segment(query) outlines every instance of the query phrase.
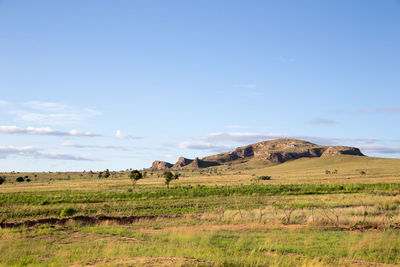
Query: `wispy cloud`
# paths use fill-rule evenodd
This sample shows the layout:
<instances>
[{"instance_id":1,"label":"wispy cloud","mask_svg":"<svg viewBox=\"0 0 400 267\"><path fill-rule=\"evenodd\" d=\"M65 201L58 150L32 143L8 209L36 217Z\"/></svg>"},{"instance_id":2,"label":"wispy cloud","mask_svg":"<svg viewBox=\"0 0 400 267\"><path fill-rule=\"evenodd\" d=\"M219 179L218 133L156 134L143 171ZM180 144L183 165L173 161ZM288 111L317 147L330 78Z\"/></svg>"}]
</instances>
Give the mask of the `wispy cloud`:
<instances>
[{"instance_id":1,"label":"wispy cloud","mask_svg":"<svg viewBox=\"0 0 400 267\"><path fill-rule=\"evenodd\" d=\"M0 101L0 106L5 106L9 104L7 101L1 100Z\"/></svg>"},{"instance_id":2,"label":"wispy cloud","mask_svg":"<svg viewBox=\"0 0 400 267\"><path fill-rule=\"evenodd\" d=\"M129 135L130 134L124 134L119 130L117 130L115 134L115 137L121 139L129 139L133 140L142 139L142 137Z\"/></svg>"},{"instance_id":3,"label":"wispy cloud","mask_svg":"<svg viewBox=\"0 0 400 267\"><path fill-rule=\"evenodd\" d=\"M279 56L278 61L281 63L291 63L295 61L295 59L291 57L285 56Z\"/></svg>"},{"instance_id":4,"label":"wispy cloud","mask_svg":"<svg viewBox=\"0 0 400 267\"><path fill-rule=\"evenodd\" d=\"M385 113L400 114L400 108L399 108L381 107L380 108L374 109L364 109L357 111L360 113Z\"/></svg>"},{"instance_id":5,"label":"wispy cloud","mask_svg":"<svg viewBox=\"0 0 400 267\"><path fill-rule=\"evenodd\" d=\"M337 124L337 122L333 120L320 118L314 118L314 119L309 121L308 123L310 124L319 125L330 125Z\"/></svg>"},{"instance_id":6,"label":"wispy cloud","mask_svg":"<svg viewBox=\"0 0 400 267\"><path fill-rule=\"evenodd\" d=\"M42 135L63 136L72 136L93 137L99 136L101 135L90 132L84 132L75 130L65 131L61 131L55 130L49 127L29 127L25 128L14 126L0 126L0 134L11 134L32 135Z\"/></svg>"},{"instance_id":7,"label":"wispy cloud","mask_svg":"<svg viewBox=\"0 0 400 267\"><path fill-rule=\"evenodd\" d=\"M359 145L359 148L366 153L370 153L389 154L400 154L400 147L385 146L376 144L366 144L362 145Z\"/></svg>"},{"instance_id":8,"label":"wispy cloud","mask_svg":"<svg viewBox=\"0 0 400 267\"><path fill-rule=\"evenodd\" d=\"M38 152L32 155L35 158L51 159L56 160L65 160L84 161L98 161L97 159L91 158L84 156L75 155L58 153L51 152L51 153Z\"/></svg>"},{"instance_id":9,"label":"wispy cloud","mask_svg":"<svg viewBox=\"0 0 400 267\"><path fill-rule=\"evenodd\" d=\"M229 150L233 148L232 146L222 145L214 144L210 143L192 142L182 142L178 144L179 149L180 148L187 149L202 150L216 152L224 152Z\"/></svg>"},{"instance_id":10,"label":"wispy cloud","mask_svg":"<svg viewBox=\"0 0 400 267\"><path fill-rule=\"evenodd\" d=\"M41 111L58 112L62 112L69 111L74 108L67 105L59 103L50 102L32 101L28 101L30 102L25 102L24 105L30 108Z\"/></svg>"},{"instance_id":11,"label":"wispy cloud","mask_svg":"<svg viewBox=\"0 0 400 267\"><path fill-rule=\"evenodd\" d=\"M66 160L89 161L94 161L95 159L83 156L74 155L66 154L51 152L43 152L31 146L26 146L20 147L8 145L6 146L0 145L0 158L6 158L10 156L31 157L37 159L47 159Z\"/></svg>"},{"instance_id":12,"label":"wispy cloud","mask_svg":"<svg viewBox=\"0 0 400 267\"><path fill-rule=\"evenodd\" d=\"M35 148L31 147L33 146L28 146L18 147L9 145L5 146L4 145L0 145L0 157L4 157L3 158L8 155L15 154L20 155L24 155L28 153L36 152Z\"/></svg>"},{"instance_id":13,"label":"wispy cloud","mask_svg":"<svg viewBox=\"0 0 400 267\"><path fill-rule=\"evenodd\" d=\"M13 110L11 110L7 113L17 116L19 120L23 121L37 124L54 125L72 125L79 124L90 118L100 115L100 112L94 110L89 108L80 108L67 105L59 103L49 102L34 101L30 101L22 104L20 108Z\"/></svg>"},{"instance_id":14,"label":"wispy cloud","mask_svg":"<svg viewBox=\"0 0 400 267\"><path fill-rule=\"evenodd\" d=\"M129 151L131 150L125 147L108 145L101 144L97 145L85 144L79 144L68 141L66 141L61 144L61 145L65 147L81 148L83 149L87 148L96 149L105 149L116 150Z\"/></svg>"}]
</instances>

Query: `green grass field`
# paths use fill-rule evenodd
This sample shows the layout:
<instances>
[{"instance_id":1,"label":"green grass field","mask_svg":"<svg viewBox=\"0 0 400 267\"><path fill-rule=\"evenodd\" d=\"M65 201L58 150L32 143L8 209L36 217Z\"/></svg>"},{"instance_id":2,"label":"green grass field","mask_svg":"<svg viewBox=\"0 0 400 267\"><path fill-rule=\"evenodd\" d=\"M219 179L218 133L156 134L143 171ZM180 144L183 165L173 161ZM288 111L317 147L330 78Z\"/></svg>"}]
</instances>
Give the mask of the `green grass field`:
<instances>
[{"instance_id":1,"label":"green grass field","mask_svg":"<svg viewBox=\"0 0 400 267\"><path fill-rule=\"evenodd\" d=\"M183 177L171 183L171 188L167 190L159 173L148 171L148 177L141 180L133 188L126 172L117 172L106 179L98 179L96 173L1 173L7 179L0 187L0 266L9 266L235 266L369 266L400 265L400 160L347 156L302 159L278 165L254 169L258 163L250 162L204 170L180 171ZM19 183L14 180L21 176L28 176L32 181ZM271 176L271 180L259 181L253 178L262 175Z\"/></svg>"}]
</instances>

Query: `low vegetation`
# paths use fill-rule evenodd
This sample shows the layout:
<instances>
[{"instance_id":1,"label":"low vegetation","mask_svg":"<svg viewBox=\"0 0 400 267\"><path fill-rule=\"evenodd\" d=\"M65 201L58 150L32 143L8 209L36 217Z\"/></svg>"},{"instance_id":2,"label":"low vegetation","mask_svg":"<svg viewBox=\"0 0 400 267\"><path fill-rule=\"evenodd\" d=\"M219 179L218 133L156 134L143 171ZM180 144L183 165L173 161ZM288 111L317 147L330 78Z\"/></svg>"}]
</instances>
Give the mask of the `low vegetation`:
<instances>
[{"instance_id":1,"label":"low vegetation","mask_svg":"<svg viewBox=\"0 0 400 267\"><path fill-rule=\"evenodd\" d=\"M233 170L210 169L183 171L167 174L163 172L130 170L118 172L109 171L110 177L99 179L97 172L71 173L14 173L0 174L5 180L1 186L0 199L0 265L9 266L36 265L65 266L99 265L124 266L292 266L296 265L349 266L376 266L382 264L400 264L400 170L397 165L391 165L378 159L378 164L355 159L352 166L342 159L353 159L348 157L338 157L334 159L315 159L296 161L257 170ZM32 183L16 182L17 177L30 177ZM293 178L291 171L296 171L302 178ZM326 163L315 167L315 160ZM290 179L292 183L281 182L285 179ZM325 170L332 171L328 176Z\"/></svg>"}]
</instances>

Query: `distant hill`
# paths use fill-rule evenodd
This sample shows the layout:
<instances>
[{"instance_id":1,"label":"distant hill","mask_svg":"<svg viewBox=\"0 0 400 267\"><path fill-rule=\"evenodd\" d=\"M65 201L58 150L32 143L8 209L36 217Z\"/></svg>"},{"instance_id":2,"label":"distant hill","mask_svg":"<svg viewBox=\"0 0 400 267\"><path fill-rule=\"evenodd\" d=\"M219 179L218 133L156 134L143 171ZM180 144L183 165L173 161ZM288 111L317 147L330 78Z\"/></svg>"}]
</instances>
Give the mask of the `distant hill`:
<instances>
[{"instance_id":1,"label":"distant hill","mask_svg":"<svg viewBox=\"0 0 400 267\"><path fill-rule=\"evenodd\" d=\"M237 148L229 152L208 156L201 159L195 158L194 160L180 157L177 163L173 164L167 162L155 161L152 165L152 169L156 170L171 169L194 169L231 164L241 163L255 161L263 165L279 164L291 160L302 158L325 157L340 155L349 155L364 156L358 148L343 146L323 146L314 144L306 141L293 139L277 139L257 143Z\"/></svg>"}]
</instances>

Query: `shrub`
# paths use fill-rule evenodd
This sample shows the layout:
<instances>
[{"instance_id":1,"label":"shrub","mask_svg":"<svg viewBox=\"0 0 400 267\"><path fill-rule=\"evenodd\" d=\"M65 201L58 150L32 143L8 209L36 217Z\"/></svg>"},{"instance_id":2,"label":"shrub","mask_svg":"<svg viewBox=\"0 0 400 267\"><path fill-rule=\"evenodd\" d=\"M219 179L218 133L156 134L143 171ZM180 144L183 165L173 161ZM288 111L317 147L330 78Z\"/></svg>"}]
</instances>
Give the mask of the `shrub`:
<instances>
[{"instance_id":1,"label":"shrub","mask_svg":"<svg viewBox=\"0 0 400 267\"><path fill-rule=\"evenodd\" d=\"M364 171L360 171L361 176L362 175L366 175L366 172Z\"/></svg>"},{"instance_id":2,"label":"shrub","mask_svg":"<svg viewBox=\"0 0 400 267\"><path fill-rule=\"evenodd\" d=\"M129 178L132 180L133 184L133 186L135 186L138 180L142 179L143 177L142 173L141 173L137 170L132 170L129 174Z\"/></svg>"},{"instance_id":3,"label":"shrub","mask_svg":"<svg viewBox=\"0 0 400 267\"><path fill-rule=\"evenodd\" d=\"M28 178L24 180L27 182L31 182L31 180L32 179Z\"/></svg>"},{"instance_id":4,"label":"shrub","mask_svg":"<svg viewBox=\"0 0 400 267\"><path fill-rule=\"evenodd\" d=\"M15 181L20 182L24 182L25 181L23 177L19 177L15 179L17 180Z\"/></svg>"},{"instance_id":5,"label":"shrub","mask_svg":"<svg viewBox=\"0 0 400 267\"><path fill-rule=\"evenodd\" d=\"M0 185L4 183L5 182L5 178L4 177L0 177Z\"/></svg>"},{"instance_id":6,"label":"shrub","mask_svg":"<svg viewBox=\"0 0 400 267\"><path fill-rule=\"evenodd\" d=\"M176 180L179 179L180 175L179 173L174 174L170 171L165 171L162 176L165 178L165 184L166 184L168 189L169 189L169 185L172 180Z\"/></svg>"},{"instance_id":7,"label":"shrub","mask_svg":"<svg viewBox=\"0 0 400 267\"><path fill-rule=\"evenodd\" d=\"M60 215L62 217L66 217L71 216L76 213L75 209L71 208L65 208L61 210Z\"/></svg>"},{"instance_id":8,"label":"shrub","mask_svg":"<svg viewBox=\"0 0 400 267\"><path fill-rule=\"evenodd\" d=\"M103 174L103 176L104 178L108 178L110 175L109 169L106 169Z\"/></svg>"},{"instance_id":9,"label":"shrub","mask_svg":"<svg viewBox=\"0 0 400 267\"><path fill-rule=\"evenodd\" d=\"M260 176L256 178L259 180L270 180L271 178L271 176Z\"/></svg>"}]
</instances>

